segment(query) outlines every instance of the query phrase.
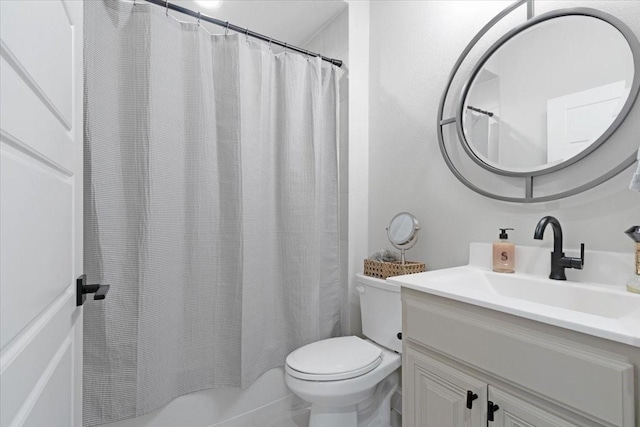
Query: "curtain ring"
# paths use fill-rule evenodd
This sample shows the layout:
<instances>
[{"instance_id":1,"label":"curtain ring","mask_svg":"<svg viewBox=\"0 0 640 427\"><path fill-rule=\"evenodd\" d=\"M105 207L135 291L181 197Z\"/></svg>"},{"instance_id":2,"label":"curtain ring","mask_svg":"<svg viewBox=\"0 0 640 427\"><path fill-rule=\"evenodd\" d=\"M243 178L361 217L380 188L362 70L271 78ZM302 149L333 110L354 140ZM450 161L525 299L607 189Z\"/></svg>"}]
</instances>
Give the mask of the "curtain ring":
<instances>
[{"instance_id":1,"label":"curtain ring","mask_svg":"<svg viewBox=\"0 0 640 427\"><path fill-rule=\"evenodd\" d=\"M308 63L309 61L309 50L307 50L306 53L306 59Z\"/></svg>"},{"instance_id":2,"label":"curtain ring","mask_svg":"<svg viewBox=\"0 0 640 427\"><path fill-rule=\"evenodd\" d=\"M168 0L167 0L165 2L165 13L168 18L169 2Z\"/></svg>"},{"instance_id":3,"label":"curtain ring","mask_svg":"<svg viewBox=\"0 0 640 427\"><path fill-rule=\"evenodd\" d=\"M228 34L229 28L229 21L226 21L225 30L225 38Z\"/></svg>"},{"instance_id":4,"label":"curtain ring","mask_svg":"<svg viewBox=\"0 0 640 427\"><path fill-rule=\"evenodd\" d=\"M198 12L197 25L200 26L201 13L199 10Z\"/></svg>"},{"instance_id":5,"label":"curtain ring","mask_svg":"<svg viewBox=\"0 0 640 427\"><path fill-rule=\"evenodd\" d=\"M271 52L272 50L272 37L269 38L268 47Z\"/></svg>"},{"instance_id":6,"label":"curtain ring","mask_svg":"<svg viewBox=\"0 0 640 427\"><path fill-rule=\"evenodd\" d=\"M249 30L247 27L245 30L245 38L247 43L249 43Z\"/></svg>"},{"instance_id":7,"label":"curtain ring","mask_svg":"<svg viewBox=\"0 0 640 427\"><path fill-rule=\"evenodd\" d=\"M286 56L287 52L287 44L285 41L284 46L284 53Z\"/></svg>"},{"instance_id":8,"label":"curtain ring","mask_svg":"<svg viewBox=\"0 0 640 427\"><path fill-rule=\"evenodd\" d=\"M136 0L133 0L133 7L137 6L136 5Z\"/></svg>"}]
</instances>

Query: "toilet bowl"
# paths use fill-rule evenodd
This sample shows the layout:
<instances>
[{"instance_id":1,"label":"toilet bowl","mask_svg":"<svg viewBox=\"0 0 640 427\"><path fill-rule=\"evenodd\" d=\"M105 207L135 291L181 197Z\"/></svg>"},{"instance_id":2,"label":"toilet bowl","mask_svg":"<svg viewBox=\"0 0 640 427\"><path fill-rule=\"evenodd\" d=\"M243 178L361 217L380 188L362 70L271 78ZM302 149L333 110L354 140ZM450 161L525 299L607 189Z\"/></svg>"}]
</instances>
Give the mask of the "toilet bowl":
<instances>
[{"instance_id":1,"label":"toilet bowl","mask_svg":"<svg viewBox=\"0 0 640 427\"><path fill-rule=\"evenodd\" d=\"M367 401L367 411L371 413L373 404L381 406L373 409L380 419L367 418L367 425L390 426L390 398L399 383L398 369L401 365L401 343L400 339L401 317L400 288L383 280L358 275L358 291L360 295L363 329L363 333L368 339L350 336L327 339L311 343L294 351L287 357L285 367L285 381L291 391L311 404L310 427L363 427L359 423L358 406ZM375 399L371 398L374 393L382 393L382 397Z\"/></svg>"}]
</instances>

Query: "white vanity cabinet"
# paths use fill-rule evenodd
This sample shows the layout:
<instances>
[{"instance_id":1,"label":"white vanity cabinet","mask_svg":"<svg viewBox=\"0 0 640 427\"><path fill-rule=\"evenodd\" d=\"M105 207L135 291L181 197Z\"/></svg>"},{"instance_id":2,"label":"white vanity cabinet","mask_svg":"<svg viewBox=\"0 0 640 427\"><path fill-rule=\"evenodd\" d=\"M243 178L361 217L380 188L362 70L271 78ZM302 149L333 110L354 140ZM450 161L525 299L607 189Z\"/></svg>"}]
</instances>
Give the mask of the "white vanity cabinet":
<instances>
[{"instance_id":1,"label":"white vanity cabinet","mask_svg":"<svg viewBox=\"0 0 640 427\"><path fill-rule=\"evenodd\" d=\"M640 427L637 419L640 348L591 336L466 303L402 287L403 317L403 427L596 427ZM491 422L489 402L498 407ZM469 392L473 398L469 403Z\"/></svg>"},{"instance_id":2,"label":"white vanity cabinet","mask_svg":"<svg viewBox=\"0 0 640 427\"><path fill-rule=\"evenodd\" d=\"M569 422L553 415L542 408L532 405L521 399L473 377L453 367L435 360L419 350L408 347L404 369L407 375L404 380L405 390L412 390L405 395L407 412L404 419L407 426L436 427L484 427L488 425L492 427L577 427L582 424Z\"/></svg>"}]
</instances>

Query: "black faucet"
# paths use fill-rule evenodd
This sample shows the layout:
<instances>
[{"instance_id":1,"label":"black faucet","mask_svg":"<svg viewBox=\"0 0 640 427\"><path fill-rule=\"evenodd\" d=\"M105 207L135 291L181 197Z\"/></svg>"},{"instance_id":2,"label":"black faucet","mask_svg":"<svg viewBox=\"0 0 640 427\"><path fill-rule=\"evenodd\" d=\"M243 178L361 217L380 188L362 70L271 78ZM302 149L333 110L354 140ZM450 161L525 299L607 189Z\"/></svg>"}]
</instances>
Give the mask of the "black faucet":
<instances>
[{"instance_id":1,"label":"black faucet","mask_svg":"<svg viewBox=\"0 0 640 427\"><path fill-rule=\"evenodd\" d=\"M556 280L566 280L565 268L569 268L582 269L584 262L584 244L581 244L581 258L566 257L562 249L563 243L563 237L561 225L555 217L551 216L545 216L537 224L534 234L534 239L542 240L545 228L549 223L552 226L554 235L554 249L551 255L551 272L549 278Z\"/></svg>"}]
</instances>

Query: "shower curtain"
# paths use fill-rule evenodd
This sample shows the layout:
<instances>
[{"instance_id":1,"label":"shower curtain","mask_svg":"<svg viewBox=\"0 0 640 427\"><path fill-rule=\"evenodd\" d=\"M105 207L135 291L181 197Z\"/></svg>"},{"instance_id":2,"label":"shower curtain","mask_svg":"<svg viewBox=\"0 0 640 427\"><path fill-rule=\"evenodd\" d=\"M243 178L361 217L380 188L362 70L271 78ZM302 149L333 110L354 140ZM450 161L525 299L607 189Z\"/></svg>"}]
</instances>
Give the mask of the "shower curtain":
<instances>
[{"instance_id":1,"label":"shower curtain","mask_svg":"<svg viewBox=\"0 0 640 427\"><path fill-rule=\"evenodd\" d=\"M182 23L165 14L165 9L149 4L101 0L85 3L85 269L90 282L111 284L111 291L103 302L88 301L84 313L84 425L95 425L149 413L181 394L216 387L246 387L266 370L283 365L288 353L306 343L340 334L341 293L338 276L338 248L337 121L339 69L291 52L274 55L267 44L247 39L243 34L211 35L194 23Z\"/></svg>"}]
</instances>

